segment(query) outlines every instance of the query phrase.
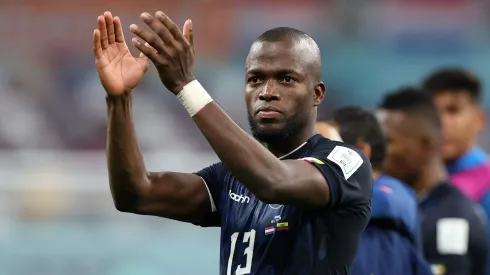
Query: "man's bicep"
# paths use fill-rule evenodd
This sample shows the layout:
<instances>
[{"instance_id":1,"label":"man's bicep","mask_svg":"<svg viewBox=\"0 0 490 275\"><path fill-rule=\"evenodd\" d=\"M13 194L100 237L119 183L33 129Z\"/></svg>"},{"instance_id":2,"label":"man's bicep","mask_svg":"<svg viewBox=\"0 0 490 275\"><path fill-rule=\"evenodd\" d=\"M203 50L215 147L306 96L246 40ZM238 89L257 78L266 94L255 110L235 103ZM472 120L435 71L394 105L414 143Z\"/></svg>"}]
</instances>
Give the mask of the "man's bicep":
<instances>
[{"instance_id":1,"label":"man's bicep","mask_svg":"<svg viewBox=\"0 0 490 275\"><path fill-rule=\"evenodd\" d=\"M194 223L196 220L200 220L204 216L211 212L210 208L204 207L210 205L210 199L203 181L200 177L194 174L173 172L163 172L159 173L150 173L148 176L148 183L147 187L140 191L137 197L135 209L136 214L159 216L175 220Z\"/></svg>"}]
</instances>

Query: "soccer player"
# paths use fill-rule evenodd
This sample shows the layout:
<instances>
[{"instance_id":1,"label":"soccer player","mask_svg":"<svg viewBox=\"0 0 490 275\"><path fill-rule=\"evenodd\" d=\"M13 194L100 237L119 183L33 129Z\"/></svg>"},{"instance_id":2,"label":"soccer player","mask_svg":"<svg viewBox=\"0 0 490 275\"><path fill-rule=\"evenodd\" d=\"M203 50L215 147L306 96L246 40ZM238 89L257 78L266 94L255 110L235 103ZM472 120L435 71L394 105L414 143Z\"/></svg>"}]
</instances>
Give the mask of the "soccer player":
<instances>
[{"instance_id":1,"label":"soccer player","mask_svg":"<svg viewBox=\"0 0 490 275\"><path fill-rule=\"evenodd\" d=\"M469 197L482 205L488 217L490 217L490 159L484 151L476 145L478 135L482 131L485 124L485 114L481 105L482 93L481 83L476 76L465 70L457 68L447 68L435 72L427 77L423 82L423 87L433 98L443 122L444 136L444 145L443 149L444 159L453 184Z\"/></svg>"},{"instance_id":2,"label":"soccer player","mask_svg":"<svg viewBox=\"0 0 490 275\"><path fill-rule=\"evenodd\" d=\"M143 53L136 59L130 54L124 40L120 19L107 12L98 18L98 28L94 32L94 51L101 82L107 93L108 117L108 134L107 155L110 185L116 208L124 212L165 217L202 226L221 226L220 275L240 274L348 274L362 233L369 219L372 188L372 177L369 161L362 152L353 146L325 139L315 131L317 108L325 95L325 86L321 81L320 51L314 40L303 32L289 28L276 28L263 33L252 45L245 64L245 101L253 137L236 125L209 95L193 76L194 51L191 20L186 21L182 32L164 13L158 12L153 16L145 12L140 16L152 31L147 31L134 24L129 27L138 38L133 38L133 44ZM165 87L180 100L221 161L195 173L150 172L146 170L136 137L131 116L131 90L137 86L148 66L148 58L153 62Z\"/></svg>"},{"instance_id":3,"label":"soccer player","mask_svg":"<svg viewBox=\"0 0 490 275\"><path fill-rule=\"evenodd\" d=\"M341 137L344 142L354 145L364 152L371 162L374 180L372 202L372 211L370 220L362 236L360 246L353 265L352 275L358 275L374 274L381 275L405 275L421 274L433 275L428 262L424 259L420 249L420 240L418 220L416 195L412 188L392 177L381 174L386 154L386 145L380 125L372 113L359 107L345 107L334 112L331 120L316 123L323 126L329 124L338 129ZM330 129L326 127L320 127L320 134L322 129Z\"/></svg>"},{"instance_id":4,"label":"soccer player","mask_svg":"<svg viewBox=\"0 0 490 275\"><path fill-rule=\"evenodd\" d=\"M472 275L485 274L486 258L488 247L484 217L474 203L449 182L443 159L442 151L443 147L442 127L438 112L431 98L416 88L405 88L385 96L380 106L379 118L384 129L387 142L387 160L385 166L386 173L399 179L413 187L418 194L421 225L421 231L423 239L423 250L426 258L431 264L435 274L445 274Z\"/></svg>"}]
</instances>

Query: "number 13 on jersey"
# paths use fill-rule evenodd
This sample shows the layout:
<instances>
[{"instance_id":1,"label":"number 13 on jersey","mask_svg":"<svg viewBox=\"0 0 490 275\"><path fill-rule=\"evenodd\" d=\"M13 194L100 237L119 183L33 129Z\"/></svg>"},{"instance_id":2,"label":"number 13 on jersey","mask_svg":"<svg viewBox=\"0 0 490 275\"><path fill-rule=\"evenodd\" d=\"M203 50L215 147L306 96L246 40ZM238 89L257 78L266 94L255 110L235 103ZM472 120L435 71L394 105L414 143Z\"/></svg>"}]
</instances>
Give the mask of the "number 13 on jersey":
<instances>
[{"instance_id":1,"label":"number 13 on jersey","mask_svg":"<svg viewBox=\"0 0 490 275\"><path fill-rule=\"evenodd\" d=\"M233 259L235 251L237 239L239 235L239 232L236 232L231 235L231 242L230 253L228 261L227 270L227 275L242 275L249 274L251 271L253 255L254 243L255 243L256 231L253 229L244 233L243 239L243 243L248 244L248 245L245 249L243 254L246 258L245 265L244 267L238 266L235 273L232 273L232 267Z\"/></svg>"}]
</instances>

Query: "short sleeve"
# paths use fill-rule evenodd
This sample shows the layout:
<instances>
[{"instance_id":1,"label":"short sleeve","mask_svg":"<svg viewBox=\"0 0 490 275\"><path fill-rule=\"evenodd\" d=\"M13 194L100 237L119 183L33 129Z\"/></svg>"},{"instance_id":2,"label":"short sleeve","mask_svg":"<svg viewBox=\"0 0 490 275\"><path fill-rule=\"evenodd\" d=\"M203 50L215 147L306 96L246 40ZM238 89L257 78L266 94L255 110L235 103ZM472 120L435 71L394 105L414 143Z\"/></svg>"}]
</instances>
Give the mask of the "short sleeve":
<instances>
[{"instance_id":1,"label":"short sleeve","mask_svg":"<svg viewBox=\"0 0 490 275\"><path fill-rule=\"evenodd\" d=\"M330 207L345 206L362 206L369 205L371 200L373 184L371 165L369 161L363 153L356 148L350 148L347 144L337 145L332 149L332 144L318 146L312 153L311 157L303 158L303 160L307 161L320 170L329 185L330 191Z\"/></svg>"},{"instance_id":2,"label":"short sleeve","mask_svg":"<svg viewBox=\"0 0 490 275\"><path fill-rule=\"evenodd\" d=\"M210 206L209 206L211 210L208 215L202 219L199 223L194 224L205 227L220 226L220 209L221 193L223 184L224 174L224 166L220 163L216 163L194 173L195 174L201 177L207 189L210 199Z\"/></svg>"}]
</instances>

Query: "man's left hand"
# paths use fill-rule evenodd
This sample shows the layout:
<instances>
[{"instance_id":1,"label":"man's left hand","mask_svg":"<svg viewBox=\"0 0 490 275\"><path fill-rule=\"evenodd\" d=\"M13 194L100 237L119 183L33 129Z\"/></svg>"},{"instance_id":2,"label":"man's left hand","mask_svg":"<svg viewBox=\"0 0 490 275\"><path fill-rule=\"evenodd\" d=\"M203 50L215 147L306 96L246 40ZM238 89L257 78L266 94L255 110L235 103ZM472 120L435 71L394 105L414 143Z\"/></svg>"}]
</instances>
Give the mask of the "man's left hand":
<instances>
[{"instance_id":1,"label":"man's left hand","mask_svg":"<svg viewBox=\"0 0 490 275\"><path fill-rule=\"evenodd\" d=\"M159 11L153 16L146 12L141 15L141 19L155 32L151 33L133 24L130 26L130 30L144 41L143 42L136 38L132 39L133 44L146 56L153 62L159 74L161 80L168 90L177 95L183 88L187 84L195 79L193 74L194 52L192 26L191 20L187 20L184 25L183 34L177 25L167 16L163 12ZM150 47L144 45L146 41Z\"/></svg>"}]
</instances>

